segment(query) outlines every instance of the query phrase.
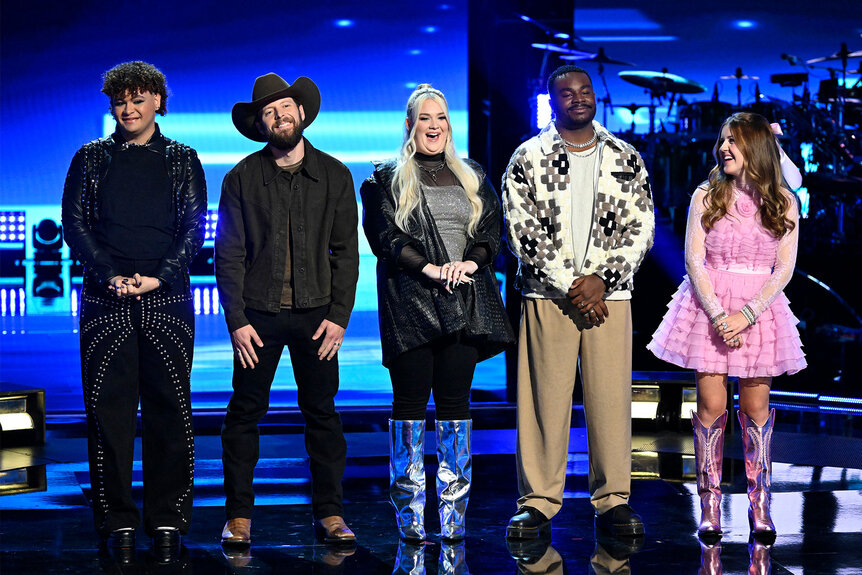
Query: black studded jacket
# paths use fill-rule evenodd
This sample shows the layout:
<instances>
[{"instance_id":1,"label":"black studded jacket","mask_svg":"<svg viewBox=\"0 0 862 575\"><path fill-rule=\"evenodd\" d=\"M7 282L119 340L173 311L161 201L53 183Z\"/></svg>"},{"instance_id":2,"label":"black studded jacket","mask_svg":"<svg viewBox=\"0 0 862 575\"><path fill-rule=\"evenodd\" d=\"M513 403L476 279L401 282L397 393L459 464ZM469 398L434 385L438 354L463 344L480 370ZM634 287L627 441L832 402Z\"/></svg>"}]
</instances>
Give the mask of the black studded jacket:
<instances>
[{"instance_id":1,"label":"black studded jacket","mask_svg":"<svg viewBox=\"0 0 862 575\"><path fill-rule=\"evenodd\" d=\"M378 307L383 364L387 365L400 354L445 335L461 331L479 344L480 361L497 354L515 339L506 315L492 263L500 247L502 218L499 199L493 187L477 164L470 162L481 182L479 194L483 202L483 209L475 236L468 239L465 254L478 244L483 244L490 252L489 264L482 267L472 276L474 281L457 287L450 293L417 271L408 271L399 264L399 256L402 249L408 244L436 266L448 262L443 241L435 226L426 223L435 221L424 199L420 205L423 217L412 219L408 234L397 227L394 220L395 204L391 183L396 163L392 161L378 165L372 175L362 185L360 191L363 203L363 227L372 251L378 258L377 273Z\"/></svg>"},{"instance_id":2,"label":"black studded jacket","mask_svg":"<svg viewBox=\"0 0 862 575\"><path fill-rule=\"evenodd\" d=\"M118 264L104 246L98 242L93 231L100 216L100 185L107 175L113 155L125 142L119 133L93 141L80 148L73 158L66 178L62 203L62 218L64 238L74 256L85 266L85 279L104 285L111 278L122 273ZM163 136L156 124L156 132L144 147L156 153L164 154L165 167L170 177L172 194L174 240L160 261L153 276L161 280L172 292L189 291L188 265L200 249L204 239L207 205L206 184L203 170L194 149Z\"/></svg>"}]
</instances>

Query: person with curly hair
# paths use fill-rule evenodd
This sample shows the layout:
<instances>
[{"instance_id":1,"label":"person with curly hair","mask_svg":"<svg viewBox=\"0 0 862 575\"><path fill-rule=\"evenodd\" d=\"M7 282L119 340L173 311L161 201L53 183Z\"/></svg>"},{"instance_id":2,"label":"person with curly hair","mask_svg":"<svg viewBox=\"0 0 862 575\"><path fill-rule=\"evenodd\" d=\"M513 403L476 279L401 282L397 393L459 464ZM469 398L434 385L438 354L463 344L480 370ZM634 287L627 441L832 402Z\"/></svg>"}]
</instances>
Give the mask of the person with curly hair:
<instances>
[{"instance_id":1,"label":"person with curly hair","mask_svg":"<svg viewBox=\"0 0 862 575\"><path fill-rule=\"evenodd\" d=\"M668 305L668 311L647 347L660 359L697 372L697 412L691 414L694 431L698 489L702 513L698 533L705 539L720 537L720 488L727 399L728 376L739 377L739 419L742 429L749 500L749 523L756 536L775 536L775 527L770 516L771 439L776 413L768 407L772 377L785 373L792 374L806 367L795 319L783 290L794 272L799 232L799 212L795 196L782 185L781 153L769 122L757 113L735 113L724 122L712 153L716 161L707 181L696 189L691 200L685 246L686 277Z\"/></svg>"},{"instance_id":2,"label":"person with curly hair","mask_svg":"<svg viewBox=\"0 0 862 575\"><path fill-rule=\"evenodd\" d=\"M203 243L207 204L205 177L195 150L162 135L154 117L166 114L167 89L164 75L152 65L137 61L120 64L105 73L102 91L108 96L116 127L114 134L88 143L75 154L66 179L62 203L64 235L74 257L84 264L80 319L82 378L87 419L91 496L97 532L110 547L133 548L141 516L132 496L133 454L139 401L141 407L143 462L143 524L156 549L177 549L191 522L194 464L194 437L191 418L190 383L194 334L194 310L187 267Z\"/></svg>"}]
</instances>

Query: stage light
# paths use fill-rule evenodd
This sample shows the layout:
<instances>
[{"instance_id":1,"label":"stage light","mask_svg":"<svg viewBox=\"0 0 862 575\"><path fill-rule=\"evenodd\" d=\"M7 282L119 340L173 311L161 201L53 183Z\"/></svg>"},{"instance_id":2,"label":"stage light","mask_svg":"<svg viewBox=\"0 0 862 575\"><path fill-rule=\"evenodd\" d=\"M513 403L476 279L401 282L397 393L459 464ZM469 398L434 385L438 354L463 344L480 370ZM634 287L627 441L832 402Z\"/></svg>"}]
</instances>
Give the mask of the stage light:
<instances>
[{"instance_id":1,"label":"stage light","mask_svg":"<svg viewBox=\"0 0 862 575\"><path fill-rule=\"evenodd\" d=\"M582 36L581 39L585 42L666 42L678 40L676 36L665 35L667 36Z\"/></svg>"},{"instance_id":2,"label":"stage light","mask_svg":"<svg viewBox=\"0 0 862 575\"><path fill-rule=\"evenodd\" d=\"M335 21L335 25L338 27L350 27L354 26L355 22L353 20L347 19L340 19Z\"/></svg>"},{"instance_id":3,"label":"stage light","mask_svg":"<svg viewBox=\"0 0 862 575\"><path fill-rule=\"evenodd\" d=\"M64 284L62 274L62 258L61 251L63 243L62 227L54 219L46 218L32 227L32 237L34 252L33 262L34 270L34 275L32 283L32 295L50 299L64 296ZM4 239L0 233L0 240Z\"/></svg>"},{"instance_id":4,"label":"stage light","mask_svg":"<svg viewBox=\"0 0 862 575\"><path fill-rule=\"evenodd\" d=\"M44 444L45 434L45 405L43 389L21 388L4 384L0 390L0 447L39 445Z\"/></svg>"},{"instance_id":5,"label":"stage light","mask_svg":"<svg viewBox=\"0 0 862 575\"><path fill-rule=\"evenodd\" d=\"M0 211L0 243L9 244L21 242L25 239L24 235L25 229L23 212L19 211L5 211Z\"/></svg>"},{"instance_id":6,"label":"stage light","mask_svg":"<svg viewBox=\"0 0 862 575\"><path fill-rule=\"evenodd\" d=\"M658 385L652 385L632 384L632 419L642 419L655 420L657 415L660 397L660 389Z\"/></svg>"},{"instance_id":7,"label":"stage light","mask_svg":"<svg viewBox=\"0 0 862 575\"><path fill-rule=\"evenodd\" d=\"M549 94L540 94L536 96L536 128L541 129L550 123L552 116L552 111L550 105L550 98Z\"/></svg>"},{"instance_id":8,"label":"stage light","mask_svg":"<svg viewBox=\"0 0 862 575\"><path fill-rule=\"evenodd\" d=\"M697 412L697 398L696 387L687 387L682 389L682 401L680 411L680 419L683 420L690 417L691 412Z\"/></svg>"},{"instance_id":9,"label":"stage light","mask_svg":"<svg viewBox=\"0 0 862 575\"><path fill-rule=\"evenodd\" d=\"M633 451L631 455L632 460L631 477L637 479L661 479L661 474L659 453L655 451Z\"/></svg>"},{"instance_id":10,"label":"stage light","mask_svg":"<svg viewBox=\"0 0 862 575\"><path fill-rule=\"evenodd\" d=\"M435 26L426 26L422 28L423 33L424 32L430 34L436 33L439 29Z\"/></svg>"},{"instance_id":11,"label":"stage light","mask_svg":"<svg viewBox=\"0 0 862 575\"><path fill-rule=\"evenodd\" d=\"M809 215L810 201L810 194L805 186L799 188L795 191L800 203L800 218L807 219Z\"/></svg>"},{"instance_id":12,"label":"stage light","mask_svg":"<svg viewBox=\"0 0 862 575\"><path fill-rule=\"evenodd\" d=\"M756 27L756 23L750 20L738 20L734 22L735 27L742 29L748 29Z\"/></svg>"},{"instance_id":13,"label":"stage light","mask_svg":"<svg viewBox=\"0 0 862 575\"><path fill-rule=\"evenodd\" d=\"M422 54L422 50L420 49L412 49L408 51L409 56L410 55L414 55L413 56Z\"/></svg>"}]
</instances>

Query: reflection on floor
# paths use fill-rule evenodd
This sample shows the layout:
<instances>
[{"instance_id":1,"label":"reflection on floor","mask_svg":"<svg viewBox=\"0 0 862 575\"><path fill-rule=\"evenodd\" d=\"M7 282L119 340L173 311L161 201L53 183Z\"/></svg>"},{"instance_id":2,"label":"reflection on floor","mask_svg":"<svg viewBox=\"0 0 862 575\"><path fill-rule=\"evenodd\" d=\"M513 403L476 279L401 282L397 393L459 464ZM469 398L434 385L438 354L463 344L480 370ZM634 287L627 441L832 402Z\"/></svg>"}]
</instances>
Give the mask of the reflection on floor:
<instances>
[{"instance_id":1,"label":"reflection on floor","mask_svg":"<svg viewBox=\"0 0 862 575\"><path fill-rule=\"evenodd\" d=\"M634 439L632 504L644 518L648 535L641 541L616 541L596 536L588 494L585 428L572 429L565 500L561 513L554 518L551 542L506 543L505 524L515 509L514 430L479 428L474 435L474 482L468 517L468 537L462 545L441 545L434 494L429 492L426 520L430 541L421 547L399 544L388 499L387 435L383 430L348 433L349 459L345 481L346 517L360 540L354 549L328 548L314 541L311 526L308 474L301 434L262 435L261 460L255 479L257 498L250 551L225 553L217 542L224 520L219 437L215 435L198 435L194 520L181 553L174 555L153 552L140 530L137 549L125 555L99 550L90 512L85 439L78 434L49 429L49 440L43 448L11 448L0 451L0 469L44 465L45 489L0 497L0 569L4 574L105 573L287 573L404 574L591 573L763 573L809 575L859 573L862 560L862 434L856 421L845 416L797 425L794 412L781 411L774 442L773 517L780 533L772 548L749 542L744 472L738 435L728 441L722 514L725 534L720 544L711 547L700 544L694 534L700 511L695 490L692 441L686 431L637 434ZM430 451L425 458L430 487L436 470L436 458ZM135 494L141 496L140 461L136 460ZM822 434L823 429L842 430L843 436ZM2 482L8 485L17 478L6 475Z\"/></svg>"}]
</instances>

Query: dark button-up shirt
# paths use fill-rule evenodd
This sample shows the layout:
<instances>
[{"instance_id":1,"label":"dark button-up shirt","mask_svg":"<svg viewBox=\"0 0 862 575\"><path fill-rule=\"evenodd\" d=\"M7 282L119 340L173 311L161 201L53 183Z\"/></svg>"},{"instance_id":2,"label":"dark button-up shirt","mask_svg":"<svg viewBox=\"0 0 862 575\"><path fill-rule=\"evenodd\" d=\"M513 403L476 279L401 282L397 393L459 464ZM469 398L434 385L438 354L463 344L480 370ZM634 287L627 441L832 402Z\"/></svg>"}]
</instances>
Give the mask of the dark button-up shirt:
<instances>
[{"instance_id":1,"label":"dark button-up shirt","mask_svg":"<svg viewBox=\"0 0 862 575\"><path fill-rule=\"evenodd\" d=\"M305 155L302 167L291 179L291 189L287 195L278 184L280 170L268 147L246 157L225 176L221 193L215 249L215 270L221 304L224 309L229 330L233 331L249 323L244 312L246 307L275 314L280 309L288 249L292 257L293 307L299 309L330 305L326 319L346 328L353 307L358 277L358 215L352 176L346 166L331 156L320 151L304 139Z\"/></svg>"}]
</instances>

